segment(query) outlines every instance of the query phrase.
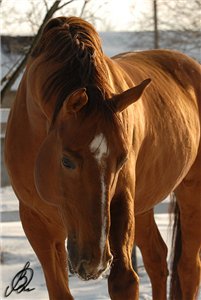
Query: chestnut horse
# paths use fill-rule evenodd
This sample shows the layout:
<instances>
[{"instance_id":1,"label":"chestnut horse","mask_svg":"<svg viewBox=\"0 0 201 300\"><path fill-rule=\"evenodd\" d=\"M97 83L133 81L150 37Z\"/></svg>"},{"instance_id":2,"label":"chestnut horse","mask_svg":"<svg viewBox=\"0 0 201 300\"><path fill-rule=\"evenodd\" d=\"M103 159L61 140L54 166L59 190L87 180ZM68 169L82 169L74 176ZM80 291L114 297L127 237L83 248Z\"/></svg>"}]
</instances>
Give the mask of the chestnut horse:
<instances>
[{"instance_id":1,"label":"chestnut horse","mask_svg":"<svg viewBox=\"0 0 201 300\"><path fill-rule=\"evenodd\" d=\"M78 276L85 280L98 278L106 269L111 268L108 282L110 298L114 300L133 300L139 298L139 279L132 266L131 256L134 240L141 250L145 266L151 281L154 300L165 300L168 271L166 262L167 248L161 237L154 220L153 207L174 190L178 207L177 221L176 252L172 272L171 299L194 300L198 293L200 277L201 213L201 148L200 144L201 94L201 78L200 65L190 58L176 51L160 50L145 51L137 53L124 53L111 58L104 55L98 34L90 24L80 18L72 17L59 17L48 22L38 43L29 60L8 120L5 150L5 157L13 188L20 202L20 215L25 233L40 261L44 272L50 300L73 299L68 286L67 261ZM65 246L67 236L68 260Z\"/></svg>"}]
</instances>

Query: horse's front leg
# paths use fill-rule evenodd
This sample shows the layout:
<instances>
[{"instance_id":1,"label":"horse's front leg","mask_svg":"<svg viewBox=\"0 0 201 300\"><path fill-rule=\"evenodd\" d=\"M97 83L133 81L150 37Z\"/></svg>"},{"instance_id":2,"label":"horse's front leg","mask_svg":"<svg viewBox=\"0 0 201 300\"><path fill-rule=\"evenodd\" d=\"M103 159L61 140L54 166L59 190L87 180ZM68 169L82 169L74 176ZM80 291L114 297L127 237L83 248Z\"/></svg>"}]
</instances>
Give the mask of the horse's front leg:
<instances>
[{"instance_id":1,"label":"horse's front leg","mask_svg":"<svg viewBox=\"0 0 201 300\"><path fill-rule=\"evenodd\" d=\"M137 300L139 296L139 289L138 276L134 271L132 267L132 262L131 258L134 240L134 209L133 198L129 191L124 191L124 193L118 196L118 198L113 199L111 206L111 219L110 240L111 250L114 257L113 263L110 274L108 279L108 283L109 293L112 300Z\"/></svg>"},{"instance_id":2,"label":"horse's front leg","mask_svg":"<svg viewBox=\"0 0 201 300\"><path fill-rule=\"evenodd\" d=\"M42 266L44 273L45 277L49 295L49 300L74 300L70 293L68 285L67 260L67 254L65 248L65 232L59 227L57 223L52 221L51 218L47 219L40 214L33 210L20 203L20 215L23 227L27 237L37 256Z\"/></svg>"},{"instance_id":3,"label":"horse's front leg","mask_svg":"<svg viewBox=\"0 0 201 300\"><path fill-rule=\"evenodd\" d=\"M166 294L167 288L166 289L167 281L168 271L166 258L168 250L166 245L163 240L156 224L154 217L154 213L153 209L147 212L142 214L135 217L135 241L138 247L140 248L142 255L145 268L150 278L152 286L152 290L153 300L166 300L167 298Z\"/></svg>"}]
</instances>

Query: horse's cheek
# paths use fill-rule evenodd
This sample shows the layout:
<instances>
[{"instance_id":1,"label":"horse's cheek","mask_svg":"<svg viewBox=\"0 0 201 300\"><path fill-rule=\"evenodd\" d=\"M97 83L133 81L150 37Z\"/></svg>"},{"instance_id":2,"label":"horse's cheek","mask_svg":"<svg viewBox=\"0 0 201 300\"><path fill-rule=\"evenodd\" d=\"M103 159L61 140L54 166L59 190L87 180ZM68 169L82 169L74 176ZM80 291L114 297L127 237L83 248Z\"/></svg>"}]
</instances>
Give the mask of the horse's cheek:
<instances>
[{"instance_id":1,"label":"horse's cheek","mask_svg":"<svg viewBox=\"0 0 201 300\"><path fill-rule=\"evenodd\" d=\"M41 199L50 204L56 205L60 205L60 194L59 192L60 188L59 179L60 169L60 165L59 161L58 154L54 146L52 148L49 141L46 141L42 146L39 152L38 156L36 160L34 176L35 176L35 185L38 193Z\"/></svg>"}]
</instances>

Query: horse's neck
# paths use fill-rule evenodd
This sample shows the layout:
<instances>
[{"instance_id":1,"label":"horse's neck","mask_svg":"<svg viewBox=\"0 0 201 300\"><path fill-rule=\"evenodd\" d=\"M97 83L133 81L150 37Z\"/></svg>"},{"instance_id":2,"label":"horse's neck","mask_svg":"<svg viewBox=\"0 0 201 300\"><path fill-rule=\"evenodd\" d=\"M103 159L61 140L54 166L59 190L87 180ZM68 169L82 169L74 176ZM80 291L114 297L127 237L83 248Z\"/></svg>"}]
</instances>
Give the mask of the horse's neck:
<instances>
[{"instance_id":1,"label":"horse's neck","mask_svg":"<svg viewBox=\"0 0 201 300\"><path fill-rule=\"evenodd\" d=\"M29 88L31 83L29 78L28 77L27 72L28 74L28 67L24 74L19 87L18 90L14 104L12 117L17 119L16 120L16 124L22 123L23 124L22 129L24 126L24 131L27 132L31 131L31 135L35 141L43 140L44 138L47 134L47 123L48 121L38 104L35 98L34 99L35 95L32 93L32 89Z\"/></svg>"},{"instance_id":2,"label":"horse's neck","mask_svg":"<svg viewBox=\"0 0 201 300\"><path fill-rule=\"evenodd\" d=\"M144 117L144 109L143 105L141 101L135 103L135 105L130 106L119 115L119 117L124 128L124 132L127 134L128 140L134 151L137 155L143 140L146 134L146 121ZM106 57L106 61L107 63L109 76L111 85L114 86L114 93L120 93L136 85L134 78L129 75L124 67L119 61L120 60L112 59ZM131 144L135 141L133 145Z\"/></svg>"}]
</instances>

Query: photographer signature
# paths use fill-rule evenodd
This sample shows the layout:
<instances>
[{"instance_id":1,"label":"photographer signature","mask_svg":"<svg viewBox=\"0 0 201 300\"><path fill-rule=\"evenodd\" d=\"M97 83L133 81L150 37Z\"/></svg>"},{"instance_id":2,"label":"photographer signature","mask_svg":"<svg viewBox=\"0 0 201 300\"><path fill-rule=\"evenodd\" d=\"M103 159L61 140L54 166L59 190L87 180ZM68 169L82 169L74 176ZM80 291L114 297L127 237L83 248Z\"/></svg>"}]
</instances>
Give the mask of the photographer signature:
<instances>
[{"instance_id":1,"label":"photographer signature","mask_svg":"<svg viewBox=\"0 0 201 300\"><path fill-rule=\"evenodd\" d=\"M33 278L34 272L30 266L30 262L27 262L22 270L19 271L14 277L11 282L11 285L6 287L5 293L5 297L7 297L14 291L18 293L20 293L24 291L29 292L35 289L36 288L28 288L28 286Z\"/></svg>"}]
</instances>

